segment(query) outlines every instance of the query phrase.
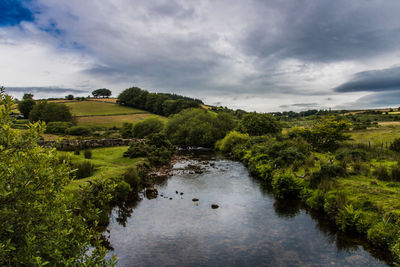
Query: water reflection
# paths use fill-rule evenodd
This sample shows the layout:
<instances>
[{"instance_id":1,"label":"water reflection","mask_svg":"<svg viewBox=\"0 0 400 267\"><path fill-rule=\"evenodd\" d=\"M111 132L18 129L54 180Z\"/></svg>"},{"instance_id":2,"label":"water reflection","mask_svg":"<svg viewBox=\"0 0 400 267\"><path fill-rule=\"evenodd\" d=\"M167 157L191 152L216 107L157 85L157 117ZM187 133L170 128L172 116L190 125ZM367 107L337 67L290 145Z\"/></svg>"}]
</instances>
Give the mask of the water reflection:
<instances>
[{"instance_id":1,"label":"water reflection","mask_svg":"<svg viewBox=\"0 0 400 267\"><path fill-rule=\"evenodd\" d=\"M109 228L110 242L121 266L187 265L280 266L323 266L327 265L338 266L385 266L384 261L389 259L379 251L372 250L359 238L337 233L334 226L324 217L317 213L304 210L298 201L275 200L268 186L250 177L242 164L217 157L213 154L203 153L191 156L199 162L188 161L177 164L177 170L172 177L157 186L159 195L156 199L126 202L113 210ZM201 164L203 172L199 174L189 174L183 170L187 164ZM210 208L213 203L219 204L218 210ZM193 202L191 198L198 198L199 202ZM180 195L176 191L185 193Z\"/></svg>"}]
</instances>

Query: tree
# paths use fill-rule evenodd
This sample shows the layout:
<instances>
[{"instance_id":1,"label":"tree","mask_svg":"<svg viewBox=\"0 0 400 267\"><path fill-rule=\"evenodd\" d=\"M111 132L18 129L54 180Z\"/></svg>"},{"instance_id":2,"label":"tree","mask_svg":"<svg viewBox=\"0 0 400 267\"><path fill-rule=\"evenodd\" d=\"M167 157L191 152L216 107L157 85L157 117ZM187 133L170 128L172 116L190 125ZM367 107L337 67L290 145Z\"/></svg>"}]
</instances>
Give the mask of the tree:
<instances>
[{"instance_id":1,"label":"tree","mask_svg":"<svg viewBox=\"0 0 400 267\"><path fill-rule=\"evenodd\" d=\"M29 93L24 93L23 98L23 100L32 99L33 99L33 94Z\"/></svg>"},{"instance_id":2,"label":"tree","mask_svg":"<svg viewBox=\"0 0 400 267\"><path fill-rule=\"evenodd\" d=\"M29 118L29 115L31 111L36 103L33 99L28 99L30 98L22 100L18 104L18 110L22 113L25 118Z\"/></svg>"},{"instance_id":3,"label":"tree","mask_svg":"<svg viewBox=\"0 0 400 267\"><path fill-rule=\"evenodd\" d=\"M267 134L276 134L281 132L281 127L279 123L275 118L268 114L265 114L253 112L254 113L248 113L243 115L239 123L238 130L243 133L247 133L253 136L259 136Z\"/></svg>"},{"instance_id":4,"label":"tree","mask_svg":"<svg viewBox=\"0 0 400 267\"><path fill-rule=\"evenodd\" d=\"M102 96L103 98L111 96L111 94L112 94L110 90L105 88L101 88L101 89L94 90L92 93L93 96L97 98L97 97Z\"/></svg>"},{"instance_id":5,"label":"tree","mask_svg":"<svg viewBox=\"0 0 400 267\"><path fill-rule=\"evenodd\" d=\"M203 109L185 109L179 113L171 116L167 123L165 131L168 137L173 144L188 146L192 146L213 147L216 141L222 138L237 125L232 115L215 115Z\"/></svg>"},{"instance_id":6,"label":"tree","mask_svg":"<svg viewBox=\"0 0 400 267\"><path fill-rule=\"evenodd\" d=\"M47 122L45 123L57 121L72 122L73 120L72 114L68 106L64 104L60 103L50 103L45 101L41 101L36 104L32 109L29 116L30 121L34 121L33 122L41 120Z\"/></svg>"},{"instance_id":7,"label":"tree","mask_svg":"<svg viewBox=\"0 0 400 267\"><path fill-rule=\"evenodd\" d=\"M333 116L325 117L317 121L316 121L311 129L299 129L295 130L292 134L297 134L301 136L315 148L313 149L329 151L335 150L339 146L339 142L345 141L350 139L350 136L344 133L351 125L348 121L343 119L337 118Z\"/></svg>"},{"instance_id":8,"label":"tree","mask_svg":"<svg viewBox=\"0 0 400 267\"><path fill-rule=\"evenodd\" d=\"M156 118L149 118L145 120L137 123L133 126L133 136L137 138L142 138L151 134L157 133L161 132L164 126L164 124L160 119Z\"/></svg>"},{"instance_id":9,"label":"tree","mask_svg":"<svg viewBox=\"0 0 400 267\"><path fill-rule=\"evenodd\" d=\"M73 100L74 98L75 97L71 94L68 95L64 98L67 100Z\"/></svg>"},{"instance_id":10,"label":"tree","mask_svg":"<svg viewBox=\"0 0 400 267\"><path fill-rule=\"evenodd\" d=\"M10 116L13 103L10 97L4 94L4 89L0 88L0 95L0 156L0 219L2 226L0 233L0 266L36 266L49 265L76 266L81 265L90 266L105 264L105 249L100 246L98 242L90 242L96 240L98 235L90 228L81 213L82 208L76 198L65 193L64 188L70 181L70 168L58 160L56 149L47 149L36 144L45 127L43 123L29 124L27 131L21 132L12 128L12 120ZM96 215L97 211L87 204L85 212ZM91 254L87 253L91 244L96 248Z\"/></svg>"}]
</instances>

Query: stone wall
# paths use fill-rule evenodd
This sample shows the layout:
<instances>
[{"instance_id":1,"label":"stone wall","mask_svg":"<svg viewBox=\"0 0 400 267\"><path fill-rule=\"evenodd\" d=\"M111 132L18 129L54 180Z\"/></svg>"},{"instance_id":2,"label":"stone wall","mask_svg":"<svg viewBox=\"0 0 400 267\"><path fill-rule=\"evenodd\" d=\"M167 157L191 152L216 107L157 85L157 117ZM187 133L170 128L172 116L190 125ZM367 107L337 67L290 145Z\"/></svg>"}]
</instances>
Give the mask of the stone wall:
<instances>
[{"instance_id":1,"label":"stone wall","mask_svg":"<svg viewBox=\"0 0 400 267\"><path fill-rule=\"evenodd\" d=\"M143 142L143 139L99 139L95 140L72 140L50 141L39 141L38 144L42 146L49 147L55 147L59 150L69 151L73 151L79 149L85 149L96 148L107 147L124 146L128 146L136 142Z\"/></svg>"}]
</instances>

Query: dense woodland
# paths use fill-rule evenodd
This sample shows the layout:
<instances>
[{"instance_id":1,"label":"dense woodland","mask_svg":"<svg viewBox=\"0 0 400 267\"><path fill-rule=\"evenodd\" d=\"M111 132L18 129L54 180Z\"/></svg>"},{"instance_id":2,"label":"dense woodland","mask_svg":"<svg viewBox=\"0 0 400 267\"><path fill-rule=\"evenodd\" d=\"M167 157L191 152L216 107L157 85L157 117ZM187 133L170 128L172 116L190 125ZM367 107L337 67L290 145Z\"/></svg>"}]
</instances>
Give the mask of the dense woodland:
<instances>
[{"instance_id":1,"label":"dense woodland","mask_svg":"<svg viewBox=\"0 0 400 267\"><path fill-rule=\"evenodd\" d=\"M396 134L386 143L375 141L368 129L379 131L378 122L400 121L394 110L388 112L310 111L265 114L217 107L202 108L200 100L169 94L152 93L133 86L120 94L114 108L121 106L144 110L165 117L149 117L133 122L123 122L120 127L96 127L79 124L66 104L41 101L36 101L29 97L18 103L19 111L32 122L19 123L11 117L14 102L1 90L0 169L2 176L0 183L0 219L8 226L0 232L0 265L38 265L60 263L67 265L88 264L113 264L104 260L106 250L99 233L95 231L97 225L107 224L110 207L120 200L141 189L146 182L148 170L169 163L177 146L190 147L198 146L211 148L245 164L253 176L270 185L278 199L297 199L310 209L325 213L341 231L366 236L370 243L391 252L395 261L400 262L400 140ZM107 162L108 173L103 173L102 178L95 175L97 167L91 159L96 156L98 161L103 156L91 151L62 152L41 147L36 144L44 131L66 137L103 138L113 137L138 138L142 140L121 151L115 148L126 159L133 160L125 167L118 166L114 170L111 162ZM90 256L86 254L89 244L97 249ZM365 133L370 135L360 141L353 139ZM90 183L82 183L82 178L90 179Z\"/></svg>"}]
</instances>

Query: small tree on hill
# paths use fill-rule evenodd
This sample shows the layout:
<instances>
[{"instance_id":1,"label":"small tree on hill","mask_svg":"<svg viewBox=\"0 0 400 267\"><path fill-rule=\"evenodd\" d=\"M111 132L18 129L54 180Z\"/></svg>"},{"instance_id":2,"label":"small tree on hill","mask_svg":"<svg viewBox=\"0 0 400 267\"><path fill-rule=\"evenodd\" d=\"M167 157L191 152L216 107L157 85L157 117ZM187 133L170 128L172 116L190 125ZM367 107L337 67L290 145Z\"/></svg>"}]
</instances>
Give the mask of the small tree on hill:
<instances>
[{"instance_id":1,"label":"small tree on hill","mask_svg":"<svg viewBox=\"0 0 400 267\"><path fill-rule=\"evenodd\" d=\"M96 98L102 96L103 98L111 96L112 92L110 90L105 88L101 88L101 89L94 90L92 93L92 95Z\"/></svg>"},{"instance_id":2,"label":"small tree on hill","mask_svg":"<svg viewBox=\"0 0 400 267\"><path fill-rule=\"evenodd\" d=\"M24 100L19 102L18 105L18 110L22 113L25 118L29 118L29 115L31 111L36 103L33 99L31 99L27 98L29 99L24 99Z\"/></svg>"},{"instance_id":3,"label":"small tree on hill","mask_svg":"<svg viewBox=\"0 0 400 267\"><path fill-rule=\"evenodd\" d=\"M33 94L29 93L24 93L23 98L23 100L29 99L33 99Z\"/></svg>"}]
</instances>

